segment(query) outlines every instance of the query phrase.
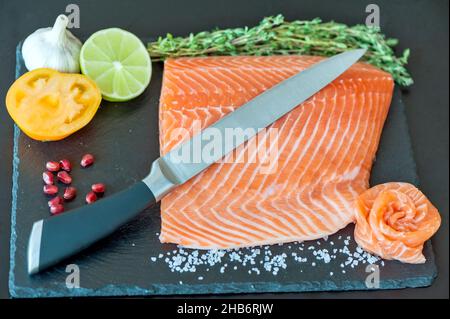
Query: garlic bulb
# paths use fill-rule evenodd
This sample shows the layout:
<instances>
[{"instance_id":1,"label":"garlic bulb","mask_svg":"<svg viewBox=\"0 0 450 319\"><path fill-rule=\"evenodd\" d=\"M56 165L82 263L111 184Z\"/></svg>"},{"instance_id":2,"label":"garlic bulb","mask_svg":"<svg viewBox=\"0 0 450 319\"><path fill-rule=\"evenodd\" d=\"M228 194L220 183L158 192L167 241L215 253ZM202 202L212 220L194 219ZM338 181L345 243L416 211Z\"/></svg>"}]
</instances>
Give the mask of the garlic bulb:
<instances>
[{"instance_id":1,"label":"garlic bulb","mask_svg":"<svg viewBox=\"0 0 450 319\"><path fill-rule=\"evenodd\" d=\"M61 72L72 73L80 73L79 57L82 44L71 32L66 29L68 22L68 18L64 15L59 15L56 20L53 28L42 28L37 30L26 38L22 47L22 53L25 64L29 71L39 68L50 68Z\"/></svg>"}]
</instances>

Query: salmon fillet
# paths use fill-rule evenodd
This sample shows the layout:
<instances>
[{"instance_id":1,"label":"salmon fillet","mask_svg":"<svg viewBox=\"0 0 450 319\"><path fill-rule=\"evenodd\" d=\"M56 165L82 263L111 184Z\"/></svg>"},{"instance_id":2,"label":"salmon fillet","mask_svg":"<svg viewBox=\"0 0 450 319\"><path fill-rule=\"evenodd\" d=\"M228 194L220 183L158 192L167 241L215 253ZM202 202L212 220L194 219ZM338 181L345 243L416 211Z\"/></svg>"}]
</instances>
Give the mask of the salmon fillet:
<instances>
[{"instance_id":1,"label":"salmon fillet","mask_svg":"<svg viewBox=\"0 0 450 319\"><path fill-rule=\"evenodd\" d=\"M358 63L317 94L297 107L224 158L164 197L161 202L162 227L160 241L199 249L230 248L316 239L332 234L354 221L353 204L358 195L367 189L370 172L392 96L394 82L389 74L367 64ZM269 57L218 57L167 59L165 66L159 113L161 156L190 136L181 136L173 133L181 128L192 134L200 127L205 128L272 86L319 61L322 57L300 56L273 56ZM255 138L259 143L251 144Z\"/></svg>"},{"instance_id":2,"label":"salmon fillet","mask_svg":"<svg viewBox=\"0 0 450 319\"><path fill-rule=\"evenodd\" d=\"M364 192L358 197L355 207L356 224L355 229L355 240L364 249L385 259L394 259L406 263L420 264L426 261L425 257L422 252L425 241L432 237L439 228L441 223L441 218L439 212L420 190L411 184L407 183L392 182L378 185Z\"/></svg>"}]
</instances>

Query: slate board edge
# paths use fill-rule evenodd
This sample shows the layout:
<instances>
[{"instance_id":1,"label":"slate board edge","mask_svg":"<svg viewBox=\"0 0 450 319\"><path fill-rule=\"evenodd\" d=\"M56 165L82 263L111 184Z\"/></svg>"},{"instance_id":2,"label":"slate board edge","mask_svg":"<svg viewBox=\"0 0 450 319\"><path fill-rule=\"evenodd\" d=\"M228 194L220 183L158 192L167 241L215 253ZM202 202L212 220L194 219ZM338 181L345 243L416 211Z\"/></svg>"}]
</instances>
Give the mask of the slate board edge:
<instances>
[{"instance_id":1,"label":"slate board edge","mask_svg":"<svg viewBox=\"0 0 450 319\"><path fill-rule=\"evenodd\" d=\"M11 297L16 298L64 297L101 296L131 296L154 295L178 295L201 294L263 293L276 292L304 292L331 291L376 290L368 288L359 281L344 282L344 286L338 286L331 280L320 282L298 282L290 284L282 284L275 282L262 284L258 283L238 283L181 285L177 285L169 284L161 285L152 283L148 289L138 286L126 286L108 285L99 289L93 289L79 288L71 289L61 286L62 290L53 290L16 286L14 273L15 265L16 243L17 234L16 229L16 217L19 171L18 167L20 162L18 144L21 131L14 123L13 160L12 189L11 222L10 255L9 290ZM378 289L395 289L425 287L431 285L437 276L437 271L432 254L434 269L433 277L421 277L407 278L400 280L384 280ZM19 78L21 66L20 62L22 41L16 47L16 56L15 77ZM419 179L416 175L417 183Z\"/></svg>"},{"instance_id":2,"label":"slate board edge","mask_svg":"<svg viewBox=\"0 0 450 319\"><path fill-rule=\"evenodd\" d=\"M205 284L187 285L182 285L182 290L179 285L152 285L148 288L144 288L137 286L120 287L111 285L106 286L100 289L93 289L79 288L69 289L60 287L65 289L59 291L43 289L38 289L16 286L10 286L11 297L18 298L67 297L78 297L95 296L99 297L110 296L129 296L158 295L183 295L228 294L242 294L244 290L247 293L265 293L314 292L335 291L378 290L368 288L359 281L345 282L345 288L336 286L332 281L323 281L325 282L307 283L280 284L275 282L262 284L254 283ZM416 277L398 281L394 280L384 281L382 286L378 289L392 289L413 288L429 286L434 281L428 277Z\"/></svg>"},{"instance_id":3,"label":"slate board edge","mask_svg":"<svg viewBox=\"0 0 450 319\"><path fill-rule=\"evenodd\" d=\"M19 164L18 143L20 132L20 130L15 123L14 125L13 146L13 157L12 161L13 166L12 179L12 192L11 215L10 250L10 260L9 283L9 291L11 296L16 298L15 283L15 276L14 272L15 266L16 240L17 236L16 229L16 217L17 203L18 181L19 172L18 168ZM22 41L17 45L16 52L15 79L20 76L20 65L21 51Z\"/></svg>"}]
</instances>

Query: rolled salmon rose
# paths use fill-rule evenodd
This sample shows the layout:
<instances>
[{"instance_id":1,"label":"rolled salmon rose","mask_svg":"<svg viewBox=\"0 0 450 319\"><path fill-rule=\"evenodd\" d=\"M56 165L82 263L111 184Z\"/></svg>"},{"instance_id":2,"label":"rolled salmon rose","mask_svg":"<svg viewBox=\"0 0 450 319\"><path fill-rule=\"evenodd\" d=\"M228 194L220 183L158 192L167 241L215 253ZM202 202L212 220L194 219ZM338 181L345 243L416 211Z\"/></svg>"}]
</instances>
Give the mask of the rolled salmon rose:
<instances>
[{"instance_id":1,"label":"rolled salmon rose","mask_svg":"<svg viewBox=\"0 0 450 319\"><path fill-rule=\"evenodd\" d=\"M355 240L362 248L385 259L394 259L406 263L424 263L426 259L422 253L424 242L430 238L438 229L442 220L438 211L425 196L422 192L413 185L406 183L386 183L374 187L361 194L356 201L355 206L356 219L355 234Z\"/></svg>"}]
</instances>

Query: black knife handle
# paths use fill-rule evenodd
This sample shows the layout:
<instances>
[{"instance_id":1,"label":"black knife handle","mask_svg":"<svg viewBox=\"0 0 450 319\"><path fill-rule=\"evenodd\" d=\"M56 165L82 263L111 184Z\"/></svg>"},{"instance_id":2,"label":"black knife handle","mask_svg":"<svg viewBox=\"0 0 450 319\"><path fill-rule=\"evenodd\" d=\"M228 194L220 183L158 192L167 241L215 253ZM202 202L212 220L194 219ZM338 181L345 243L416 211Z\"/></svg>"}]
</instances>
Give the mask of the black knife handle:
<instances>
[{"instance_id":1,"label":"black knife handle","mask_svg":"<svg viewBox=\"0 0 450 319\"><path fill-rule=\"evenodd\" d=\"M66 258L86 248L97 241L111 234L119 227L124 224L146 208L155 203L155 197L147 185L141 181L124 190L90 204L77 209L36 222L33 229L28 248L28 273L35 273L56 264ZM35 230L37 224L41 234L40 238L36 238L40 234L32 235Z\"/></svg>"}]
</instances>

